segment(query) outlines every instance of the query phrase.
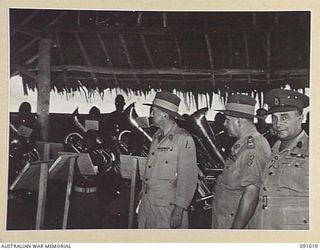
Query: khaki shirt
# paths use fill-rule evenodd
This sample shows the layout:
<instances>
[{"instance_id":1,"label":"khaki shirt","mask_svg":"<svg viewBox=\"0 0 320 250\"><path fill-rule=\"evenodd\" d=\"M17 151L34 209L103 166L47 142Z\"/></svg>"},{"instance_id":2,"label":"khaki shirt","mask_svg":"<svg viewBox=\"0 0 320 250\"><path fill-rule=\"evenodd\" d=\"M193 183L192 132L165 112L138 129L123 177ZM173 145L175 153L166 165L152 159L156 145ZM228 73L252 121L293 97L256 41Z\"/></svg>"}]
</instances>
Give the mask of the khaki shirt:
<instances>
[{"instance_id":1,"label":"khaki shirt","mask_svg":"<svg viewBox=\"0 0 320 250\"><path fill-rule=\"evenodd\" d=\"M193 197L196 187L198 179L198 172L196 160L196 150L194 141L190 134L185 130L174 124L168 133L160 141L161 132L159 129L154 135L150 149L143 180L143 190L144 195L147 195L151 203L157 206L170 206L171 203L187 209Z\"/></svg>"},{"instance_id":2,"label":"khaki shirt","mask_svg":"<svg viewBox=\"0 0 320 250\"><path fill-rule=\"evenodd\" d=\"M231 228L234 217L236 215L238 206L245 187L251 185L255 185L260 187L262 180L262 172L265 166L267 159L270 157L271 153L270 147L267 141L257 130L255 126L252 126L242 138L238 139L232 148L230 154L226 160L224 169L222 174L218 177L217 184L215 188L215 193L213 215L213 228Z\"/></svg>"},{"instance_id":3,"label":"khaki shirt","mask_svg":"<svg viewBox=\"0 0 320 250\"><path fill-rule=\"evenodd\" d=\"M258 215L259 228L266 229L308 229L309 225L309 141L309 137L303 130L290 144L287 148L281 151L279 150L281 142L279 141L272 147L272 154L263 175L263 183L261 187L258 211Z\"/></svg>"}]
</instances>

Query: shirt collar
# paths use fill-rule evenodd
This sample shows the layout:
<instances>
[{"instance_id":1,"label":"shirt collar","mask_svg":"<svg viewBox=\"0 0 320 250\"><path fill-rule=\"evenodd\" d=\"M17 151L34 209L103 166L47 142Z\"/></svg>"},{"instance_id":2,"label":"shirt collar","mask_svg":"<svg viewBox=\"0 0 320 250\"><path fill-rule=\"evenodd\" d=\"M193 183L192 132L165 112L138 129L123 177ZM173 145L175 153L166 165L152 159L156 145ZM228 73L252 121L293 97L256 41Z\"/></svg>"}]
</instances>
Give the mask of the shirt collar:
<instances>
[{"instance_id":1,"label":"shirt collar","mask_svg":"<svg viewBox=\"0 0 320 250\"><path fill-rule=\"evenodd\" d=\"M304 145L299 145L299 142L306 143L308 136L304 130L302 130L301 133L292 140L288 147L283 150L283 151L292 150L296 148L297 147L301 148ZM275 152L279 152L280 144L281 146L281 142L282 141L278 140L273 147L273 151Z\"/></svg>"},{"instance_id":2,"label":"shirt collar","mask_svg":"<svg viewBox=\"0 0 320 250\"><path fill-rule=\"evenodd\" d=\"M239 139L237 141L234 145L233 147L234 147L238 144L242 144L247 143L248 137L253 135L257 133L258 133L256 127L253 125L252 127L248 129L244 135ZM236 147L239 148L239 146Z\"/></svg>"},{"instance_id":3,"label":"shirt collar","mask_svg":"<svg viewBox=\"0 0 320 250\"><path fill-rule=\"evenodd\" d=\"M164 135L162 131L159 129L156 137L159 143L161 138L162 141L165 138L169 138L171 142L173 138L173 136L174 134L177 129L179 128L177 124L175 123L173 123L173 124L169 131Z\"/></svg>"}]
</instances>

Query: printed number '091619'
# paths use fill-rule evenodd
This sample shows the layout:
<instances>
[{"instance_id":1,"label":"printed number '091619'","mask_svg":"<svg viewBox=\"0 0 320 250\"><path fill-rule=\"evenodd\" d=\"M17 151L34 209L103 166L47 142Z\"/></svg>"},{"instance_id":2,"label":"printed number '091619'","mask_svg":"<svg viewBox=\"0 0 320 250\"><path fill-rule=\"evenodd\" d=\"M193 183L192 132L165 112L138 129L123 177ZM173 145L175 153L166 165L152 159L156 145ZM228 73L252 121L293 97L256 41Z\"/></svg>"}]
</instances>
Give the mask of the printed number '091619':
<instances>
[{"instance_id":1,"label":"printed number '091619'","mask_svg":"<svg viewBox=\"0 0 320 250\"><path fill-rule=\"evenodd\" d=\"M318 248L318 244L300 244L300 248L303 249L317 249Z\"/></svg>"}]
</instances>

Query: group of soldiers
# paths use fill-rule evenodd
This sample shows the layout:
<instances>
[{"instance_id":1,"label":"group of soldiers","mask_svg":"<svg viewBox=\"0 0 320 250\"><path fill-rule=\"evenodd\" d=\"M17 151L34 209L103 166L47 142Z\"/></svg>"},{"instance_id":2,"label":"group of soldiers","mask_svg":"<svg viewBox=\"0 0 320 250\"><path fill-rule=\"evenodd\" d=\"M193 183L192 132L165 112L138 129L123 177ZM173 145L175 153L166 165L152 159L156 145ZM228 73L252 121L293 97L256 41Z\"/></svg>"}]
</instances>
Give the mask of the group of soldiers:
<instances>
[{"instance_id":1,"label":"group of soldiers","mask_svg":"<svg viewBox=\"0 0 320 250\"><path fill-rule=\"evenodd\" d=\"M272 132L277 139L271 149L268 141L257 129L253 122L254 118L265 119L265 117L254 115L256 101L248 95L238 94L229 96L225 110L217 110L225 115L224 126L229 135L237 139L226 159L222 174L219 175L215 186L212 213L212 228L217 229L309 229L309 138L302 126L303 120L303 109L309 106L309 98L305 95L292 90L280 89L273 89L265 95L265 103L270 107L264 115L272 115ZM140 228L188 228L188 209L197 185L197 174L195 144L190 134L185 130L177 126L176 119L182 119L177 110L181 99L175 95L167 92L158 92L151 106L151 117L155 126L159 128L153 137L143 180L138 219Z\"/></svg>"},{"instance_id":2,"label":"group of soldiers","mask_svg":"<svg viewBox=\"0 0 320 250\"><path fill-rule=\"evenodd\" d=\"M281 89L273 89L264 96L265 103L269 106L268 110L259 110L255 112L256 101L252 97L242 94L229 95L225 110L217 110L222 122L216 125L218 130L226 131L233 144L225 151L226 157L223 171L218 177L213 191L214 195L212 206L212 228L217 229L309 229L309 138L303 127L303 109L309 106L309 98L305 95L293 90ZM163 91L157 93L152 103L146 105L150 106L150 116L152 124L157 130L153 135L144 172L137 210L138 228L189 228L188 211L198 184L198 165L196 150L196 145L192 136L187 130L178 126L180 120L185 118L178 113L180 98L172 93ZM123 128L123 114L125 103L123 96L118 95L115 100L116 111L107 115L108 123L102 123L100 130L107 133L109 137L116 136ZM91 118L101 121L100 111L96 108L92 108L89 113ZM272 118L272 126L267 126L265 119L270 114ZM258 119L258 123L254 125L254 119ZM122 207L123 203L114 205ZM29 105L27 112L31 112ZM111 140L116 141L116 137Z\"/></svg>"}]
</instances>

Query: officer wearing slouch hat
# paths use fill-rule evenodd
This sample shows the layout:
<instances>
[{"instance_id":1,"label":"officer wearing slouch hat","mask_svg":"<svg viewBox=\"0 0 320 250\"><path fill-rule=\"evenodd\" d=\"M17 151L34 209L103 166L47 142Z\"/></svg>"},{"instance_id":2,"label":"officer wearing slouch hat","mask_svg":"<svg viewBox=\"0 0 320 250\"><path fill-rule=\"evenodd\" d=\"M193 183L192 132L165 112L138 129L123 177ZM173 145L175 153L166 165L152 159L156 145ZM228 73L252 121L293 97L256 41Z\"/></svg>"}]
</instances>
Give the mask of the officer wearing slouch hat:
<instances>
[{"instance_id":1,"label":"officer wearing slouch hat","mask_svg":"<svg viewBox=\"0 0 320 250\"><path fill-rule=\"evenodd\" d=\"M138 214L138 228L188 228L188 215L187 211L195 192L198 179L198 171L196 161L196 151L195 144L191 135L185 130L177 126L174 118L183 119L178 113L178 107L180 102L180 98L172 93L166 92L158 92L155 97L152 104L145 104L151 106L151 116L153 124L159 128L153 137L142 182L141 201Z\"/></svg>"},{"instance_id":2,"label":"officer wearing slouch hat","mask_svg":"<svg viewBox=\"0 0 320 250\"><path fill-rule=\"evenodd\" d=\"M271 155L270 147L265 137L260 134L253 123L254 111L256 101L249 96L237 94L229 97L225 110L217 110L226 114L226 119L224 124L230 136L238 138L231 150L230 154L226 160L223 172L218 178L215 193L215 197L213 201L212 222L212 228L222 229L239 228L253 228L251 219L255 211L258 201L262 174L266 161Z\"/></svg>"},{"instance_id":3,"label":"officer wearing slouch hat","mask_svg":"<svg viewBox=\"0 0 320 250\"><path fill-rule=\"evenodd\" d=\"M303 114L303 109L309 106L309 97L296 91L283 89L274 89L267 93L265 97L265 101L269 106L268 114L272 114L272 124L276 135L279 139L272 148L272 154L266 166L263 176L263 182L261 186L259 204L256 213L258 220L258 228L263 229L309 229L309 223L309 137L302 128Z\"/></svg>"}]
</instances>

